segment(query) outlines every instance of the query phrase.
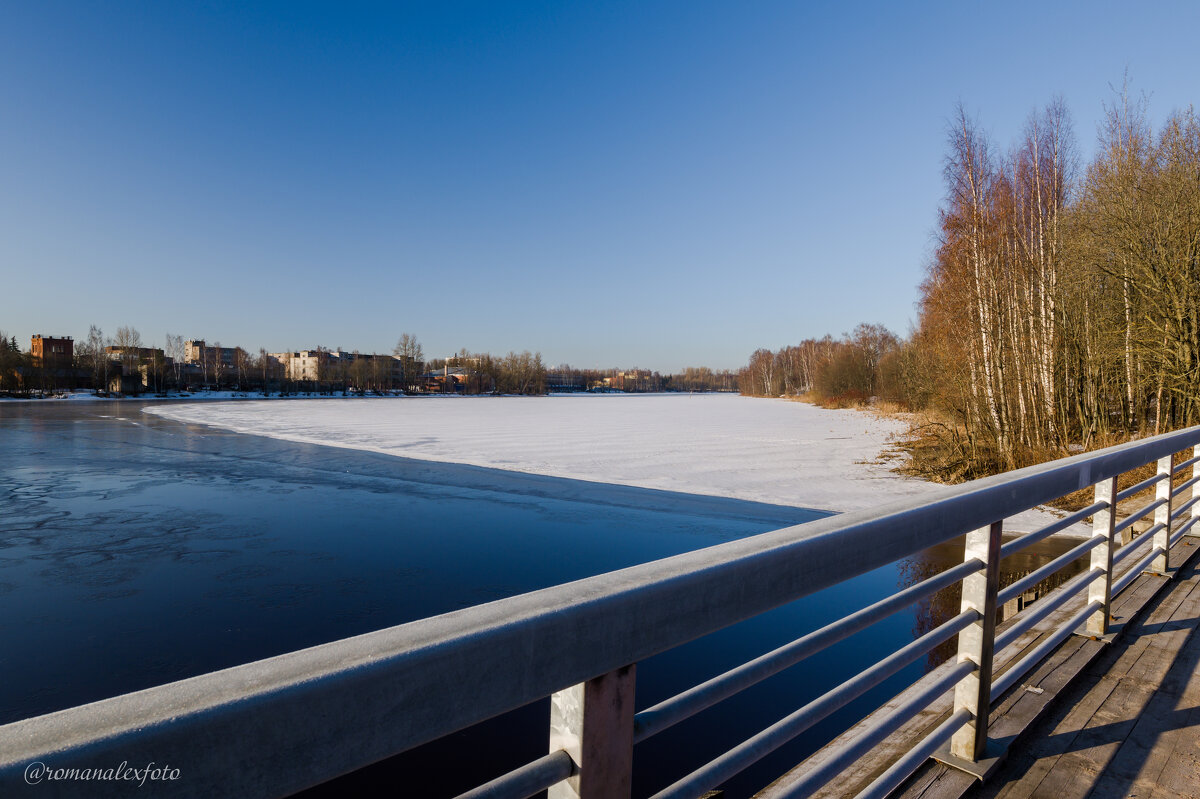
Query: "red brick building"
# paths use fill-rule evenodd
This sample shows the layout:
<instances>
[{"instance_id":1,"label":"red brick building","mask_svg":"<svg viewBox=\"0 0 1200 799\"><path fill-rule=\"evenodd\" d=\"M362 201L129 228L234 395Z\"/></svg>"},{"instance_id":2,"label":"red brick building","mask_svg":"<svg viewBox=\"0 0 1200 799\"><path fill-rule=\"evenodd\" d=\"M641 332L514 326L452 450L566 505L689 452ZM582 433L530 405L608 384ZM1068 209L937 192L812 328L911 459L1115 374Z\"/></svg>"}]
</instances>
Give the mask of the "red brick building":
<instances>
[{"instance_id":1,"label":"red brick building","mask_svg":"<svg viewBox=\"0 0 1200 799\"><path fill-rule=\"evenodd\" d=\"M58 338L52 337L44 337L39 334L32 335L30 352L32 357L32 366L37 367L44 367L48 369L71 369L73 365L73 337Z\"/></svg>"}]
</instances>

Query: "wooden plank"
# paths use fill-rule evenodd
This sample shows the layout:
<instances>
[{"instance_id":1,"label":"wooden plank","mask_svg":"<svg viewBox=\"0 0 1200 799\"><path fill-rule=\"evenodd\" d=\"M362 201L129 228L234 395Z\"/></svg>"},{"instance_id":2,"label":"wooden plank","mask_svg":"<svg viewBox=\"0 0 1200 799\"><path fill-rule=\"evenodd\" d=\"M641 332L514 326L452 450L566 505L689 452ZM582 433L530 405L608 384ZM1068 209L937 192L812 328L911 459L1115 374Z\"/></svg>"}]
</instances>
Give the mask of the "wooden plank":
<instances>
[{"instance_id":1,"label":"wooden plank","mask_svg":"<svg viewBox=\"0 0 1200 799\"><path fill-rule=\"evenodd\" d=\"M1155 745L1139 738L1159 740L1159 729L1172 723L1169 716L1154 705L1170 701L1170 691L1159 693L1155 689L1169 680L1161 652L1177 652L1192 634L1200 599L1200 582L1181 583L1149 609L1149 614L1130 628L1130 645L1111 656L1097 661L1095 669L1109 669L1083 697L1065 697L1075 702L1049 736L1042 737L1027 755L1013 759L996 778L1012 773L1016 777L999 790L984 785L973 794L1018 799L1034 796L1051 796L1061 799L1078 795L1126 797L1134 786L1138 796L1147 796L1153 784L1186 785L1194 776L1190 767L1175 780L1173 773L1148 779L1140 767L1131 774L1112 771L1115 762L1125 758L1130 767L1148 763ZM1200 792L1200 782L1192 782L1191 797ZM1187 662L1187 672L1194 671L1195 663ZM1167 758L1173 764L1187 761Z\"/></svg>"},{"instance_id":2,"label":"wooden plank","mask_svg":"<svg viewBox=\"0 0 1200 799\"><path fill-rule=\"evenodd\" d=\"M1153 692L1143 711L1134 720L1133 728L1107 770L1105 782L1114 786L1148 786L1177 782L1174 771L1186 761L1174 753L1188 725L1187 719L1197 708L1184 703L1184 695L1189 684L1194 680L1197 663L1200 659L1200 636L1196 636L1197 616L1200 611L1200 584L1192 568L1190 591L1179 590L1172 593L1183 597L1168 618L1147 626L1147 638L1156 638L1155 645L1141 655L1135 668L1130 669L1127 681L1137 680L1143 689ZM1196 782L1195 791L1200 794L1200 782Z\"/></svg>"},{"instance_id":3,"label":"wooden plank","mask_svg":"<svg viewBox=\"0 0 1200 799\"><path fill-rule=\"evenodd\" d=\"M1100 773L1119 753L1136 726L1136 714L1131 710L1140 710L1150 699L1154 690L1141 682L1139 691L1132 691L1130 685L1139 685L1136 679L1131 682L1128 673L1140 661L1145 660L1151 636L1142 633L1159 629L1168 622L1190 611L1185 599L1192 590L1172 591L1153 607L1145 620L1138 622L1130 632L1130 643L1116 659L1109 657L1097 662L1096 668L1107 670L1084 697L1069 697L1076 704L1042 741L1053 741L1056 752L1048 752L1046 745L1036 746L1038 760L1021 770L1016 760L1007 771L1019 774L1012 789L999 794L1013 799L1035 795L1070 795L1084 773ZM1133 702L1134 709L1121 709L1121 704ZM1127 720L1124 726L1113 722L1114 718Z\"/></svg>"},{"instance_id":4,"label":"wooden plank","mask_svg":"<svg viewBox=\"0 0 1200 799\"><path fill-rule=\"evenodd\" d=\"M1081 699L1057 709L1056 716L1063 717L1052 735L1035 737L1028 746L1014 745L1011 764L1005 770L1016 774L1016 779L1006 783L996 780L991 783L997 788L995 795L1007 799L1026 799L1035 795L1039 786L1062 755L1069 751L1075 740L1077 732L1095 712L1116 685L1116 679L1109 679L1101 682L1094 691L1087 692ZM1052 716L1048 723L1055 723Z\"/></svg>"}]
</instances>

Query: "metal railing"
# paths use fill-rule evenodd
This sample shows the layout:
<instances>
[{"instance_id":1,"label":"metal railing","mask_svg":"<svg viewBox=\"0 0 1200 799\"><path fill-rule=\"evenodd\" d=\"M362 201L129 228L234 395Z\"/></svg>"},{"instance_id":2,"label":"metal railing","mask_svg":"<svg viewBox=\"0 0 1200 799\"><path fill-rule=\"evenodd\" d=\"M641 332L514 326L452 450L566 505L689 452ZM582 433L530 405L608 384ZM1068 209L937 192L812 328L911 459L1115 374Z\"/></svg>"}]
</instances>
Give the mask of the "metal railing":
<instances>
[{"instance_id":1,"label":"metal railing","mask_svg":"<svg viewBox=\"0 0 1200 799\"><path fill-rule=\"evenodd\" d=\"M957 635L958 656L922 679L920 691L886 714L878 714L855 742L790 786L788 795L803 796L816 790L939 697L955 692L951 717L899 759L859 796L883 797L940 747L968 762L985 754L989 706L1081 625L1094 637L1107 635L1112 597L1145 570L1167 572L1170 547L1196 525L1200 510L1196 498L1176 506L1174 499L1200 481L1200 426L944 489L932 497L836 516L362 635L0 727L0 787L19 780L27 764L37 761L78 769L102 762L188 762L188 779L154 786L159 795L280 796L303 789L549 696L548 755L466 794L470 797L526 797L548 788L552 799L628 796L634 745L946 587L962 582L961 613L664 789L656 797L698 797ZM965 562L642 711L634 713L637 662L964 534ZM1008 588L998 589L999 559L1091 517L1093 536ZM1002 545L1004 519L1091 485L1096 495L1091 506ZM996 679L992 676L993 654L1087 589L1084 607ZM1019 615L1013 625L996 636L997 607L1084 555L1089 568ZM1115 503L1152 487L1156 498L1118 524ZM1152 462L1157 475L1118 493L1117 476ZM1118 549L1116 534L1152 512L1153 527ZM88 796L118 795L127 787L115 782L75 783ZM1170 477L1190 467L1193 477L1173 492ZM1136 564L1114 580L1114 567L1140 553ZM1173 457L1189 447L1194 457L1173 468Z\"/></svg>"}]
</instances>

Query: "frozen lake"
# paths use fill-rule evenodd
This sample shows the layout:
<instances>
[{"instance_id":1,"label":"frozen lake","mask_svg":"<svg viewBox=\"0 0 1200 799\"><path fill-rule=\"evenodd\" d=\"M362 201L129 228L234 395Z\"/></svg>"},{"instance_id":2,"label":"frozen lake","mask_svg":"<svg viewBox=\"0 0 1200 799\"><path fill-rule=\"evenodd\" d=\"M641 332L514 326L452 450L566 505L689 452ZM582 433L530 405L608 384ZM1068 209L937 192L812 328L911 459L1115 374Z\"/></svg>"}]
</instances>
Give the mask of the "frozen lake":
<instances>
[{"instance_id":1,"label":"frozen lake","mask_svg":"<svg viewBox=\"0 0 1200 799\"><path fill-rule=\"evenodd\" d=\"M878 457L890 440L905 430L904 422L855 411L832 411L797 402L722 394L619 395L618 394L535 397L436 397L215 402L161 405L148 410L163 417L292 441L332 445L406 457L567 478L844 512L871 506L934 488L925 482L895 475Z\"/></svg>"},{"instance_id":2,"label":"frozen lake","mask_svg":"<svg viewBox=\"0 0 1200 799\"><path fill-rule=\"evenodd\" d=\"M536 433L538 410L598 400L613 411L603 434L635 455L647 481L673 458L664 432L616 434L612 426L645 398L654 412L686 418L689 398L598 397L539 400L322 400L158 405L130 402L0 403L0 649L0 722L6 722L809 520L821 512L728 497L557 477L255 436L177 421L142 412L276 414L293 425L306 414L327 414L368 436L373 414L405 414L418 407L449 416L439 424L424 420L428 437L464 444L494 429L487 458L497 460L502 436L518 443ZM915 607L638 747L635 794L646 795L731 746L909 640L945 610L936 602ZM639 664L637 707L644 707L847 613L962 557L950 544ZM348 778L353 791L404 784L415 796L451 795L543 753L547 707L540 703ZM730 784L731 796L748 795L927 666L918 663ZM470 407L511 409L512 424L494 418L470 432L452 418ZM1053 543L1009 568L1029 569L1061 549ZM571 455L578 461L611 465L620 459L596 450ZM380 450L395 436L380 416ZM699 459L716 433L709 431L692 452ZM769 451L771 443L745 441L746 450ZM526 464L533 456L513 445L515 461Z\"/></svg>"}]
</instances>

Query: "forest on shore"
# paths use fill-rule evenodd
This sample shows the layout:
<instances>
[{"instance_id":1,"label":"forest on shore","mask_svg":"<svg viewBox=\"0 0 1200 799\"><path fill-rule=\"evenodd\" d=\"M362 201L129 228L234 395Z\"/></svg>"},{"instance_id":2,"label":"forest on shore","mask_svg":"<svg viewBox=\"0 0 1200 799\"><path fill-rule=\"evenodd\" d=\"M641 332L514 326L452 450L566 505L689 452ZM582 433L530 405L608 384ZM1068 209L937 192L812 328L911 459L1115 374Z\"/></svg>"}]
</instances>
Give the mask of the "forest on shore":
<instances>
[{"instance_id":1,"label":"forest on shore","mask_svg":"<svg viewBox=\"0 0 1200 799\"><path fill-rule=\"evenodd\" d=\"M822 404L844 407L877 398L918 413L910 446L915 471L943 481L969 479L1200 422L1200 123L1193 108L1172 112L1156 130L1148 120L1146 98L1131 98L1127 83L1105 109L1094 158L1081 165L1067 107L1059 99L1029 115L1019 140L1002 150L960 106L949 129L944 169L946 196L939 211L937 245L919 289L918 320L906 339L878 325L862 325L840 338L811 339L776 351L758 349L738 377L741 393L758 396L803 395Z\"/></svg>"}]
</instances>

